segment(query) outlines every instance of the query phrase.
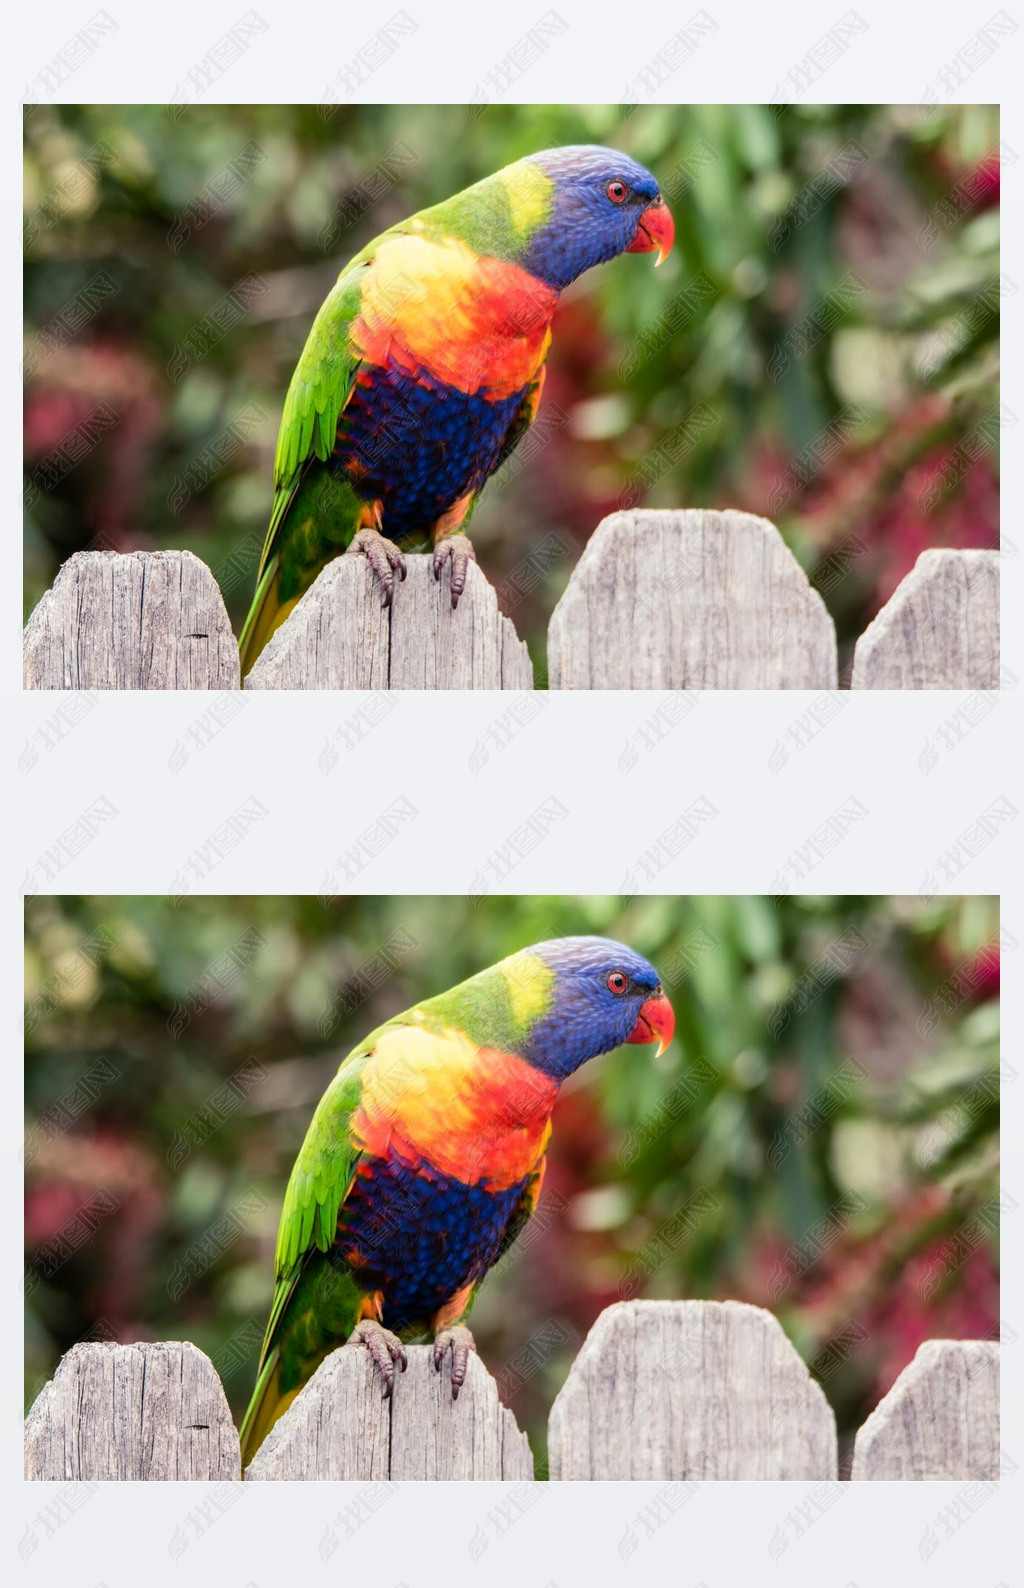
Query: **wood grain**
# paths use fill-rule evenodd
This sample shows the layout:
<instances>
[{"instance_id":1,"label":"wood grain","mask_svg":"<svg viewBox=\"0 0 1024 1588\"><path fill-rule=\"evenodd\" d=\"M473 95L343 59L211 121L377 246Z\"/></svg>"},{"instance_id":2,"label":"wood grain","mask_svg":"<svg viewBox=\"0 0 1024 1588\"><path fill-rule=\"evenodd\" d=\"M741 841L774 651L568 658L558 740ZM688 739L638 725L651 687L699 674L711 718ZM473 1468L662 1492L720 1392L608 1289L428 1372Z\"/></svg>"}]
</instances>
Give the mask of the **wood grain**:
<instances>
[{"instance_id":1,"label":"wood grain","mask_svg":"<svg viewBox=\"0 0 1024 1588\"><path fill-rule=\"evenodd\" d=\"M999 689L999 558L997 552L936 549L926 551L855 645L852 689L949 689L994 690Z\"/></svg>"},{"instance_id":2,"label":"wood grain","mask_svg":"<svg viewBox=\"0 0 1024 1588\"><path fill-rule=\"evenodd\" d=\"M633 1301L615 1304L600 1314L553 1405L549 1423L549 1464L551 1479L827 1479L837 1477L837 1449L834 1417L822 1391L774 1318L762 1309L740 1303Z\"/></svg>"},{"instance_id":3,"label":"wood grain","mask_svg":"<svg viewBox=\"0 0 1024 1588\"><path fill-rule=\"evenodd\" d=\"M398 1374L392 1400L383 1400L378 1372L364 1348L343 1347L329 1355L263 1443L245 1474L247 1480L325 1479L384 1480L533 1479L533 1464L526 1435L519 1431L512 1414L500 1404L496 1384L478 1357L471 1354L467 1379L456 1402L451 1401L450 1358L439 1373L433 1366L431 1346L410 1346L407 1372Z\"/></svg>"},{"instance_id":4,"label":"wood grain","mask_svg":"<svg viewBox=\"0 0 1024 1588\"><path fill-rule=\"evenodd\" d=\"M853 1480L996 1480L999 1476L999 1344L986 1341L933 1340L920 1345L915 1357L858 1432L855 1443L852 1476Z\"/></svg>"},{"instance_id":5,"label":"wood grain","mask_svg":"<svg viewBox=\"0 0 1024 1588\"><path fill-rule=\"evenodd\" d=\"M222 1385L210 1360L190 1342L171 1342L130 1345L92 1342L77 1345L63 1357L52 1380L46 1385L29 1412L25 1427L26 1478L38 1480L124 1480L237 1479L240 1475L239 1443Z\"/></svg>"},{"instance_id":6,"label":"wood grain","mask_svg":"<svg viewBox=\"0 0 1024 1588\"><path fill-rule=\"evenodd\" d=\"M837 657L834 625L821 600L771 522L742 512L636 510L616 513L603 520L590 540L552 616L548 638L549 685L553 689L709 689L836 688Z\"/></svg>"},{"instance_id":7,"label":"wood grain","mask_svg":"<svg viewBox=\"0 0 1024 1588\"><path fill-rule=\"evenodd\" d=\"M836 1479L836 1439L833 1412L774 1317L759 1308L739 1303L631 1301L608 1308L596 1322L552 1407L549 1429L549 1473L554 1480ZM250 1480L527 1480L535 1475L529 1445L479 1357L473 1356L459 1402L451 1400L450 1361L439 1375L428 1346L413 1346L391 1402L382 1399L378 1376L365 1350L343 1347L327 1359L265 1441L245 1475ZM224 1393L211 1361L193 1345L181 1342L129 1345L90 1342L71 1349L25 1420L26 1478L37 1480L233 1480L241 1475L238 1441ZM853 1479L994 1481L1000 1474L998 1346L991 1342L941 1340L926 1343L856 1436Z\"/></svg>"},{"instance_id":8,"label":"wood grain","mask_svg":"<svg viewBox=\"0 0 1024 1588\"><path fill-rule=\"evenodd\" d=\"M221 593L209 568L190 552L170 551L119 553L96 551L76 553L62 566L56 580L33 611L24 632L24 683L27 690L177 689L236 690L240 684L237 646Z\"/></svg>"},{"instance_id":9,"label":"wood grain","mask_svg":"<svg viewBox=\"0 0 1024 1588\"><path fill-rule=\"evenodd\" d=\"M439 582L434 578L429 555L407 556L408 577L397 585L392 608L382 609L379 586L365 558L341 555L327 566L262 652L244 682L245 689L532 689L533 673L526 645L519 640L511 621L501 614L494 590L476 564L469 565L466 589L455 612L451 610L450 567L446 567Z\"/></svg>"}]
</instances>

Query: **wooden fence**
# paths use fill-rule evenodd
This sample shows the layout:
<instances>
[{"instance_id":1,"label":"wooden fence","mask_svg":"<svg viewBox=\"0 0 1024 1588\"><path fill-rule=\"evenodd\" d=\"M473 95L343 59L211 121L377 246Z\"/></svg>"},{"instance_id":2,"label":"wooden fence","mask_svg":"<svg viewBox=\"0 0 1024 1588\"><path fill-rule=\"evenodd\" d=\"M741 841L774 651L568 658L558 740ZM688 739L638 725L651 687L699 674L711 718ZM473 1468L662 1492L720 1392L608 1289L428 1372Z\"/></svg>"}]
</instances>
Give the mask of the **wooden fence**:
<instances>
[{"instance_id":1,"label":"wooden fence","mask_svg":"<svg viewBox=\"0 0 1024 1588\"><path fill-rule=\"evenodd\" d=\"M622 1479L836 1479L836 1424L826 1396L769 1312L742 1303L631 1301L611 1306L596 1321L552 1406L548 1433L549 1473L552 1480ZM327 1359L273 1430L246 1471L246 1480L529 1479L535 1475L530 1448L482 1361L473 1355L458 1402L451 1401L450 1358L440 1374L433 1368L429 1346L413 1346L391 1400L383 1400L375 1368L365 1350L343 1347ZM143 1344L82 1343L67 1354L33 1406L26 1421L26 1477L40 1480L239 1479L240 1449L222 1385L209 1359L190 1343ZM987 1341L932 1341L925 1344L857 1434L852 1471L853 1480L928 1478L989 1481L999 1477L999 1346Z\"/></svg>"},{"instance_id":2,"label":"wooden fence","mask_svg":"<svg viewBox=\"0 0 1024 1588\"><path fill-rule=\"evenodd\" d=\"M836 689L836 630L826 608L772 523L744 512L648 511L618 512L600 523L553 612L548 635L547 678L551 689ZM530 689L534 675L527 650L480 569L473 564L458 610L451 612L449 569L435 582L426 556L412 556L391 608L383 610L373 574L364 558L337 558L325 569L243 680L245 689ZM81 552L70 558L33 613L25 629L25 687L32 689L237 689L241 684L234 637L219 588L209 568L188 552ZM927 551L856 645L853 689L998 689L998 555L995 551Z\"/></svg>"}]
</instances>

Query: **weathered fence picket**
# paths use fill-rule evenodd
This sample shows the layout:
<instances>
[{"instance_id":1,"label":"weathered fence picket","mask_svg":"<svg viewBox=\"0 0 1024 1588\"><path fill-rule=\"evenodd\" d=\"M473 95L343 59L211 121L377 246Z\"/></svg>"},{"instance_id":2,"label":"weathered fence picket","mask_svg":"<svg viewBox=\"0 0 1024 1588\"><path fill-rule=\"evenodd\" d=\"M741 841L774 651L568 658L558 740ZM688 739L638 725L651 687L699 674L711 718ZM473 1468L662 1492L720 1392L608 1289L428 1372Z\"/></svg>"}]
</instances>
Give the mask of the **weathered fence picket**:
<instances>
[{"instance_id":1,"label":"weathered fence picket","mask_svg":"<svg viewBox=\"0 0 1024 1588\"><path fill-rule=\"evenodd\" d=\"M553 689L833 689L838 684L835 627L822 601L772 523L742 511L617 511L602 522L588 543L553 614L548 635L549 686Z\"/></svg>"},{"instance_id":2,"label":"weathered fence picket","mask_svg":"<svg viewBox=\"0 0 1024 1588\"><path fill-rule=\"evenodd\" d=\"M535 1476L527 1436L518 1429L513 1414L499 1402L497 1386L479 1359L471 1355L466 1381L456 1402L451 1399L450 1357L439 1373L433 1366L431 1347L409 1346L407 1371L397 1375L393 1397L383 1400L378 1373L366 1351L342 1347L328 1357L261 1446L245 1475L250 1480L291 1479L436 1479L521 1479Z\"/></svg>"},{"instance_id":3,"label":"weathered fence picket","mask_svg":"<svg viewBox=\"0 0 1024 1588\"><path fill-rule=\"evenodd\" d=\"M397 583L392 607L382 608L380 588L367 560L354 556L339 556L324 569L288 619L268 643L245 680L245 689L533 689L533 673L527 649L508 618L501 615L493 589L475 564L469 564L466 587L455 612L451 606L449 564L438 581L432 572L431 557L408 556L406 580Z\"/></svg>"},{"instance_id":4,"label":"weathered fence picket","mask_svg":"<svg viewBox=\"0 0 1024 1588\"><path fill-rule=\"evenodd\" d=\"M966 1474L976 1481L995 1480L1000 1476L999 1423L999 1345L986 1341L934 1340L925 1343L856 1435L852 1475L855 1480L960 1479Z\"/></svg>"},{"instance_id":5,"label":"weathered fence picket","mask_svg":"<svg viewBox=\"0 0 1024 1588\"><path fill-rule=\"evenodd\" d=\"M552 614L548 637L547 678L551 689L835 689L837 654L833 620L773 524L742 511L642 511L614 513L597 527ZM382 608L378 586L364 558L342 556L329 563L260 655L244 683L246 689L531 689L534 677L529 655L479 567L472 564L458 609L450 609L450 569L436 582L428 555L413 554L389 609ZM26 689L237 689L240 685L237 649L213 573L189 552L84 552L71 557L30 617L24 634ZM856 645L852 688L995 689L999 686L998 553L942 550L922 553L917 565Z\"/></svg>"},{"instance_id":6,"label":"weathered fence picket","mask_svg":"<svg viewBox=\"0 0 1024 1588\"><path fill-rule=\"evenodd\" d=\"M999 688L999 556L995 551L962 551L935 549L922 552L914 568L858 641L855 650L852 684L853 689L952 689L995 690Z\"/></svg>"},{"instance_id":7,"label":"weathered fence picket","mask_svg":"<svg viewBox=\"0 0 1024 1588\"><path fill-rule=\"evenodd\" d=\"M552 1408L548 1429L549 1467L551 1479L825 1479L837 1477L837 1446L834 1416L820 1388L771 1313L742 1303L629 1301L607 1308L594 1324Z\"/></svg>"},{"instance_id":8,"label":"weathered fence picket","mask_svg":"<svg viewBox=\"0 0 1024 1588\"><path fill-rule=\"evenodd\" d=\"M52 588L40 600L26 626L24 644L25 687L29 689L180 689L235 690L240 684L237 646L221 593L208 567L191 553L169 551L122 554L99 551L76 553L62 567Z\"/></svg>"},{"instance_id":9,"label":"weathered fence picket","mask_svg":"<svg viewBox=\"0 0 1024 1588\"><path fill-rule=\"evenodd\" d=\"M190 1343L174 1342L127 1345L92 1342L77 1345L63 1357L54 1376L36 1399L25 1422L26 1478L44 1480L222 1480L241 1476L238 1439L222 1384L209 1358Z\"/></svg>"},{"instance_id":10,"label":"weathered fence picket","mask_svg":"<svg viewBox=\"0 0 1024 1588\"><path fill-rule=\"evenodd\" d=\"M634 1301L611 1306L596 1321L552 1406L548 1436L550 1477L555 1480L835 1479L837 1471L835 1422L825 1396L770 1313L742 1303ZM428 1346L413 1346L390 1401L383 1400L376 1370L364 1349L343 1347L329 1356L262 1444L245 1475L247 1480L529 1479L535 1474L530 1448L482 1361L473 1355L458 1402L451 1400L450 1360L437 1372ZM210 1360L190 1343L122 1345L87 1343L72 1348L36 1400L26 1420L26 1477L39 1480L240 1478L239 1444L222 1387ZM925 1345L857 1435L852 1478L945 1478L981 1482L999 1475L998 1346L990 1342L933 1341Z\"/></svg>"}]
</instances>

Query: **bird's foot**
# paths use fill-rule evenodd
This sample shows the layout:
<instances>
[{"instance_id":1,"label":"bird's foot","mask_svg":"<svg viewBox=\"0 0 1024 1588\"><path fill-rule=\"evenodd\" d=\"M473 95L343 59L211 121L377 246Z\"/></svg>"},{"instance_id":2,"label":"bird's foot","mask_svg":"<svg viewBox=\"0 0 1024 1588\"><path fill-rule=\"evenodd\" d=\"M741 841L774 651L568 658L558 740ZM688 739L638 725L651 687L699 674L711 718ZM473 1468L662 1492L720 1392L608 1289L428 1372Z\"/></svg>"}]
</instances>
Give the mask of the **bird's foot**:
<instances>
[{"instance_id":1,"label":"bird's foot","mask_svg":"<svg viewBox=\"0 0 1024 1588\"><path fill-rule=\"evenodd\" d=\"M362 1345L366 1347L384 1378L383 1399L389 1399L393 1392L395 1377L395 1362L403 1373L407 1368L407 1353L398 1336L373 1319L364 1319L356 1324L346 1343L351 1346Z\"/></svg>"},{"instance_id":2,"label":"bird's foot","mask_svg":"<svg viewBox=\"0 0 1024 1588\"><path fill-rule=\"evenodd\" d=\"M380 582L383 590L382 606L391 606L394 592L394 577L396 570L403 581L406 577L407 570L405 558L396 545L385 537L377 528L363 527L356 532L345 554L360 554L366 557Z\"/></svg>"},{"instance_id":3,"label":"bird's foot","mask_svg":"<svg viewBox=\"0 0 1024 1588\"><path fill-rule=\"evenodd\" d=\"M440 1372L446 1354L450 1351L452 1359L451 1379L453 1400L457 1399L466 1377L470 1352L477 1352L472 1333L466 1325L456 1324L441 1329L434 1337L433 1360L435 1368Z\"/></svg>"},{"instance_id":4,"label":"bird's foot","mask_svg":"<svg viewBox=\"0 0 1024 1588\"><path fill-rule=\"evenodd\" d=\"M451 603L453 611L457 606L459 600L465 589L468 566L471 561L476 561L476 554L470 541L463 532L445 534L435 541L433 552L433 569L436 579L440 580L445 562L451 560Z\"/></svg>"}]
</instances>

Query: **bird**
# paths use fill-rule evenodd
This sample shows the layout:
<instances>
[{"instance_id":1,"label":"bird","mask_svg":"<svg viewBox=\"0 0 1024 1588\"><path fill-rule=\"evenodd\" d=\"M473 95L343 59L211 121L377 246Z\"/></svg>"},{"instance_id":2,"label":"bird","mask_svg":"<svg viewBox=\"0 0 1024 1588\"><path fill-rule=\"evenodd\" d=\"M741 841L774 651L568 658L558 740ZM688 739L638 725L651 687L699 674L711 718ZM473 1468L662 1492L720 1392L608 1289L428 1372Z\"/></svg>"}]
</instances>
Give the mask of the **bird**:
<instances>
[{"instance_id":1,"label":"bird","mask_svg":"<svg viewBox=\"0 0 1024 1588\"><path fill-rule=\"evenodd\" d=\"M451 1357L451 1395L457 1399L475 1343L465 1320L484 1277L526 1224L540 1197L554 1104L562 1082L585 1062L622 1044L659 1042L659 1054L673 1038L674 1014L654 967L632 949L607 938L576 935L537 943L387 1020L347 1054L317 1107L287 1184L276 1243L274 1295L251 1400L241 1427L243 1465L248 1465L261 1443L329 1352L342 1345L369 1351L386 1399L407 1362L404 1341L430 1333L437 1370Z\"/></svg>"},{"instance_id":2,"label":"bird","mask_svg":"<svg viewBox=\"0 0 1024 1588\"><path fill-rule=\"evenodd\" d=\"M256 592L239 641L244 674L327 562L345 551L368 558L387 606L407 569L400 545L431 538L435 577L451 562L451 603L456 607L475 553L465 531L486 481L511 455L534 421L541 398L553 316L561 292L583 272L624 252L657 252L659 265L672 249L674 222L653 175L633 159L607 147L583 145L548 147L383 231L344 267L315 319L286 395L275 455L273 508L257 572Z\"/></svg>"}]
</instances>

